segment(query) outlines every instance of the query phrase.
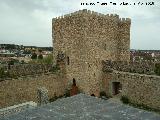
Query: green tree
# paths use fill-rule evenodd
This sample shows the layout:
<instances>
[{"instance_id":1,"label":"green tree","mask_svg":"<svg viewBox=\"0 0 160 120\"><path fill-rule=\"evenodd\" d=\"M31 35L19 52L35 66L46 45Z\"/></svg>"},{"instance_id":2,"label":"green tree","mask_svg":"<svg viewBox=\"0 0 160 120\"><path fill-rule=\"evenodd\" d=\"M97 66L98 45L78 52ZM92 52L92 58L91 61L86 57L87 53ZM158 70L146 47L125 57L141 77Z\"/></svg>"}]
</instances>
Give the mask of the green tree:
<instances>
[{"instance_id":1,"label":"green tree","mask_svg":"<svg viewBox=\"0 0 160 120\"><path fill-rule=\"evenodd\" d=\"M3 68L0 68L0 78L1 78L5 77L5 73Z\"/></svg>"},{"instance_id":2,"label":"green tree","mask_svg":"<svg viewBox=\"0 0 160 120\"><path fill-rule=\"evenodd\" d=\"M31 59L33 60L29 62L33 64L34 64L38 63L36 64L53 64L53 55L51 54L47 56L42 59Z\"/></svg>"},{"instance_id":3,"label":"green tree","mask_svg":"<svg viewBox=\"0 0 160 120\"><path fill-rule=\"evenodd\" d=\"M37 54L36 53L32 53L31 59L37 59Z\"/></svg>"},{"instance_id":4,"label":"green tree","mask_svg":"<svg viewBox=\"0 0 160 120\"><path fill-rule=\"evenodd\" d=\"M155 66L155 70L154 70L156 74L160 76L160 63L156 63Z\"/></svg>"},{"instance_id":5,"label":"green tree","mask_svg":"<svg viewBox=\"0 0 160 120\"><path fill-rule=\"evenodd\" d=\"M38 54L38 59L43 59L43 55L41 53L39 56Z\"/></svg>"}]
</instances>

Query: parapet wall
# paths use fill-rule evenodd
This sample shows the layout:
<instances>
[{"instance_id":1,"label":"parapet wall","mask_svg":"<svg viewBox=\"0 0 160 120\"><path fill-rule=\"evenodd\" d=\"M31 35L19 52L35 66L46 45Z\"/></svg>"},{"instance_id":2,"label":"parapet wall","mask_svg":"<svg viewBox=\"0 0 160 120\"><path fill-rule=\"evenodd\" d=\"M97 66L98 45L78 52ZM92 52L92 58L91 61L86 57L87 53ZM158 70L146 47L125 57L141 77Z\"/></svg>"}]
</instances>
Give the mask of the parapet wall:
<instances>
[{"instance_id":1,"label":"parapet wall","mask_svg":"<svg viewBox=\"0 0 160 120\"><path fill-rule=\"evenodd\" d=\"M19 79L5 80L0 82L0 108L2 108L14 105L19 104L30 101L38 102L37 93L38 88L43 87L45 87L48 91L48 97L50 98L54 97L55 93L57 96L62 95L63 95L65 90L64 79L66 79L62 77L62 76L50 73L46 74L39 74L31 76L19 77L17 78Z\"/></svg>"},{"instance_id":2,"label":"parapet wall","mask_svg":"<svg viewBox=\"0 0 160 120\"><path fill-rule=\"evenodd\" d=\"M8 116L9 115L24 111L28 109L31 109L37 107L37 103L31 101L29 102L28 102L16 105L1 109L0 110L0 117Z\"/></svg>"},{"instance_id":3,"label":"parapet wall","mask_svg":"<svg viewBox=\"0 0 160 120\"><path fill-rule=\"evenodd\" d=\"M159 90L160 82L160 77L158 76L150 75L140 74L134 73L136 74L125 72L113 71L112 75L112 79L109 81L110 91L111 95L112 93L112 83L115 82L120 82L122 85L122 94L123 96L127 96L132 103L138 104L142 104L148 106L148 107L160 110L160 88Z\"/></svg>"},{"instance_id":4,"label":"parapet wall","mask_svg":"<svg viewBox=\"0 0 160 120\"><path fill-rule=\"evenodd\" d=\"M129 62L129 63L125 61L106 61L104 62L103 63L103 69L104 71L107 70L111 69L114 70L126 72L137 73L142 74L155 75L155 71L154 73L155 67L155 62L150 61L146 61L145 63L145 61L141 62Z\"/></svg>"},{"instance_id":5,"label":"parapet wall","mask_svg":"<svg viewBox=\"0 0 160 120\"><path fill-rule=\"evenodd\" d=\"M29 75L40 74L49 72L52 68L52 65L50 64L23 64L19 65L14 65L3 67L4 69L4 71L8 71L9 76L6 77L15 77Z\"/></svg>"}]
</instances>

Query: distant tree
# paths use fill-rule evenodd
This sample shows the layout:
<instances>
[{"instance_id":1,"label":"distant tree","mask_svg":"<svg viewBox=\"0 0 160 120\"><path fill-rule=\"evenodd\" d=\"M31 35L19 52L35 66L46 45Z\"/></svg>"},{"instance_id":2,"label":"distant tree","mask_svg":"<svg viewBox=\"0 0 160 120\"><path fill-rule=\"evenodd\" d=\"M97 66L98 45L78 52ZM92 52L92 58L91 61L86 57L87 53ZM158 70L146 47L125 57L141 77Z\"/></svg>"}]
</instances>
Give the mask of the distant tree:
<instances>
[{"instance_id":1,"label":"distant tree","mask_svg":"<svg viewBox=\"0 0 160 120\"><path fill-rule=\"evenodd\" d=\"M30 50L26 50L22 53L25 54L31 54L31 51Z\"/></svg>"},{"instance_id":2,"label":"distant tree","mask_svg":"<svg viewBox=\"0 0 160 120\"><path fill-rule=\"evenodd\" d=\"M14 65L15 61L16 60L12 60L8 62L8 65Z\"/></svg>"},{"instance_id":3,"label":"distant tree","mask_svg":"<svg viewBox=\"0 0 160 120\"><path fill-rule=\"evenodd\" d=\"M4 69L2 68L0 68L0 78L3 78L5 74Z\"/></svg>"},{"instance_id":4,"label":"distant tree","mask_svg":"<svg viewBox=\"0 0 160 120\"><path fill-rule=\"evenodd\" d=\"M42 49L37 50L41 53L42 51Z\"/></svg>"},{"instance_id":5,"label":"distant tree","mask_svg":"<svg viewBox=\"0 0 160 120\"><path fill-rule=\"evenodd\" d=\"M15 49L16 48L14 44L7 44L5 48L9 50Z\"/></svg>"},{"instance_id":6,"label":"distant tree","mask_svg":"<svg viewBox=\"0 0 160 120\"><path fill-rule=\"evenodd\" d=\"M43 59L43 55L41 53L39 56L38 54L38 59Z\"/></svg>"},{"instance_id":7,"label":"distant tree","mask_svg":"<svg viewBox=\"0 0 160 120\"><path fill-rule=\"evenodd\" d=\"M31 59L37 59L37 54L36 53L32 53Z\"/></svg>"},{"instance_id":8,"label":"distant tree","mask_svg":"<svg viewBox=\"0 0 160 120\"><path fill-rule=\"evenodd\" d=\"M156 74L160 76L160 63L156 63L155 66L155 70L154 70Z\"/></svg>"},{"instance_id":9,"label":"distant tree","mask_svg":"<svg viewBox=\"0 0 160 120\"><path fill-rule=\"evenodd\" d=\"M53 55L51 54L47 56L42 59L37 58L39 59L33 59L29 62L33 64L33 63L36 64L53 64ZM39 57L39 56L38 55L38 57Z\"/></svg>"},{"instance_id":10,"label":"distant tree","mask_svg":"<svg viewBox=\"0 0 160 120\"><path fill-rule=\"evenodd\" d=\"M26 62L23 60L21 60L21 64L24 64Z\"/></svg>"}]
</instances>

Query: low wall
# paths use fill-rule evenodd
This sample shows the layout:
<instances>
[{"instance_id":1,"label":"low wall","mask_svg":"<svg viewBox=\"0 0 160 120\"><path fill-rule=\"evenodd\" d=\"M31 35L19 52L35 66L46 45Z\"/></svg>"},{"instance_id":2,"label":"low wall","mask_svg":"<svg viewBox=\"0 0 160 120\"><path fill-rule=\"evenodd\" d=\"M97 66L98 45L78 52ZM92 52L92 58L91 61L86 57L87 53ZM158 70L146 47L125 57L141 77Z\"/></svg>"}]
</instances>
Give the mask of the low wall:
<instances>
[{"instance_id":1,"label":"low wall","mask_svg":"<svg viewBox=\"0 0 160 120\"><path fill-rule=\"evenodd\" d=\"M4 78L7 78L5 77L10 78L8 77L12 78L19 77L19 76L32 75L37 74L46 73L50 71L51 71L52 67L53 67L52 64L21 64L17 65L10 65L0 66L0 69L2 69L6 72L5 73L7 72L7 76L6 74Z\"/></svg>"},{"instance_id":2,"label":"low wall","mask_svg":"<svg viewBox=\"0 0 160 120\"><path fill-rule=\"evenodd\" d=\"M28 102L16 105L1 109L0 110L0 117L2 117L10 115L16 113L21 112L25 110L30 109L37 107L37 103L31 101L29 102Z\"/></svg>"},{"instance_id":3,"label":"low wall","mask_svg":"<svg viewBox=\"0 0 160 120\"><path fill-rule=\"evenodd\" d=\"M59 75L49 73L47 74L42 74L31 76L20 77L17 79L5 80L0 82L0 108L2 108L10 106L17 104L23 103L28 101L32 101L37 102L37 88L41 87L45 87L48 91L48 94L49 98L54 97L55 92L57 96L62 95L64 94L64 90L65 88L63 83L64 78L63 78Z\"/></svg>"},{"instance_id":4,"label":"low wall","mask_svg":"<svg viewBox=\"0 0 160 120\"><path fill-rule=\"evenodd\" d=\"M10 66L9 71L8 69L9 73L9 74L17 76L26 75L31 75L43 73L49 72L49 71L52 67L52 65L50 64L24 64L20 65L16 65Z\"/></svg>"},{"instance_id":5,"label":"low wall","mask_svg":"<svg viewBox=\"0 0 160 120\"><path fill-rule=\"evenodd\" d=\"M112 84L114 82L120 82L122 85L122 93L120 94L127 96L131 101L132 102L138 104L143 104L147 106L152 108L159 109L160 111L160 76L149 75L141 74L124 72L114 71L111 73L107 73L109 74L105 76L111 76L110 79L110 81L108 83L109 92L112 96L113 91ZM108 79L107 77L106 79Z\"/></svg>"},{"instance_id":6,"label":"low wall","mask_svg":"<svg viewBox=\"0 0 160 120\"><path fill-rule=\"evenodd\" d=\"M109 69L109 68L114 70L126 72L136 73L143 74L153 75L155 74L154 71L156 62L151 61L135 62L128 62L130 63L123 61L103 61L103 65L104 69Z\"/></svg>"}]
</instances>

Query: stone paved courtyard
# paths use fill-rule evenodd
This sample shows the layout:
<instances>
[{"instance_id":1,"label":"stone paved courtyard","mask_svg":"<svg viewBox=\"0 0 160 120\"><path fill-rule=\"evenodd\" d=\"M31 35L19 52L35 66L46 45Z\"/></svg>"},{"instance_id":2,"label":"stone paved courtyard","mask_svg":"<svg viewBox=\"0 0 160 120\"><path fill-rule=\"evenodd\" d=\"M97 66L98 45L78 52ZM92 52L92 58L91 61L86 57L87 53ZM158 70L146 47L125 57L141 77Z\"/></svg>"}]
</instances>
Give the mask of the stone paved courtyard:
<instances>
[{"instance_id":1,"label":"stone paved courtyard","mask_svg":"<svg viewBox=\"0 0 160 120\"><path fill-rule=\"evenodd\" d=\"M28 109L25 111L18 113L14 114L4 118L0 118L0 120L160 120L160 115L156 113L146 111L132 107L113 100L111 99L107 100L103 100L99 98L94 97L85 95L86 94L80 94L78 95L66 98L60 99L54 102L40 107L36 107L35 109Z\"/></svg>"}]
</instances>

